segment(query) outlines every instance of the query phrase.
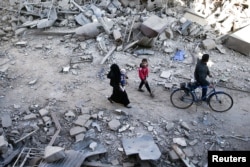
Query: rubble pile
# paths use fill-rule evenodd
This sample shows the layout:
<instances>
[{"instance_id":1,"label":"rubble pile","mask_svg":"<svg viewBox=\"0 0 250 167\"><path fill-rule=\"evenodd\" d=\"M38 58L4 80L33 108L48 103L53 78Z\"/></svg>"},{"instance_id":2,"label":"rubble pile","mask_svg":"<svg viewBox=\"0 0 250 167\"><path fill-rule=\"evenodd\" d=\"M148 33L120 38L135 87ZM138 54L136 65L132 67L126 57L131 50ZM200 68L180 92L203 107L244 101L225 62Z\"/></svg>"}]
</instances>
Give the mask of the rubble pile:
<instances>
[{"instance_id":1,"label":"rubble pile","mask_svg":"<svg viewBox=\"0 0 250 167\"><path fill-rule=\"evenodd\" d=\"M36 165L40 167L47 166L79 166L83 165L90 166L94 166L98 164L102 166L125 166L129 163L132 166L142 166L146 164L154 166L182 166L178 153L173 150L180 148L190 161L190 165L205 166L207 157L206 151L214 149L225 150L232 150L236 147L230 139L233 138L247 142L248 140L241 136L232 136L234 135L223 136L216 133L222 121L215 118L214 114L204 111L203 116L189 122L178 120L170 121L162 119L157 122L141 120L136 120L124 111L119 109L112 111L103 110L87 111L83 107L77 108L61 113L53 111L57 108L57 101L47 106L43 106L36 104L30 106L29 111L21 114L18 110L19 106L14 106L15 111L10 114L7 110L3 111L5 114L1 117L2 123L0 142L1 157L3 160L0 165L3 166L11 162L17 166L23 164L29 166ZM128 158L124 159L122 154L126 154ZM132 157L138 154L138 157Z\"/></svg>"},{"instance_id":2,"label":"rubble pile","mask_svg":"<svg viewBox=\"0 0 250 167\"><path fill-rule=\"evenodd\" d=\"M250 77L240 83L235 84L241 73L249 73L250 69L246 62L233 67L234 72L223 64L223 57L216 55L223 55L229 51L236 55L249 55L245 48L239 49L228 46L240 41L249 47L249 41L242 39L235 39L228 34L238 32L250 25L250 1L217 1L199 0L189 1L159 0L151 1L115 0L111 1L53 0L42 1L38 0L6 0L1 2L0 45L9 44L25 55L32 50L39 52L41 59L46 59L51 56L57 56L57 50L52 47L54 36L61 36L59 44L65 46L63 49L73 51L62 56L66 59L70 59L68 64L62 66L58 72L76 75L80 72L79 67L84 63L102 65L97 77L103 79L110 64L116 62L115 53L132 55L137 58L141 55L158 57L152 64L152 73L159 75L152 83L158 86L163 86L169 90L182 80L192 80L191 76L186 75L186 71L191 68L201 53L206 52L214 56L214 60L222 62L222 67L213 70L215 75L219 78L223 85L231 86L248 91L250 84ZM233 150L237 147L230 138L248 142L244 137L231 135L223 136L216 133L223 121L218 119L212 114L208 112L203 113L203 116L188 122L184 120L169 121L163 118L159 120L138 120L121 109L113 110L99 109L85 110L82 101L76 103L76 107L66 111L56 99L47 99L47 104L36 104L30 103L28 109L14 103L12 108L1 106L0 148L1 156L0 166L5 166L9 164L16 166L37 166L41 167L64 166L103 166L115 167L144 166L183 166L181 154L185 154L189 161L190 166L207 166L207 150ZM0 53L1 62L0 67L0 86L1 90L11 86L10 82L18 78L12 71L13 76L8 75L9 70L8 63L15 65L13 57L9 55L7 49ZM62 88L66 92L73 90L85 83L90 83L87 77L84 81L74 80ZM48 36L44 42L31 45L25 37L30 35L39 35ZM33 89L37 88L38 78L29 78L27 85ZM123 64L128 71L136 71L136 65L129 62ZM91 45L96 52L88 51ZM4 99L4 94L0 93L0 97ZM229 78L234 73L235 78ZM239 52L234 52L230 48ZM163 65L163 60L167 60Z\"/></svg>"}]
</instances>

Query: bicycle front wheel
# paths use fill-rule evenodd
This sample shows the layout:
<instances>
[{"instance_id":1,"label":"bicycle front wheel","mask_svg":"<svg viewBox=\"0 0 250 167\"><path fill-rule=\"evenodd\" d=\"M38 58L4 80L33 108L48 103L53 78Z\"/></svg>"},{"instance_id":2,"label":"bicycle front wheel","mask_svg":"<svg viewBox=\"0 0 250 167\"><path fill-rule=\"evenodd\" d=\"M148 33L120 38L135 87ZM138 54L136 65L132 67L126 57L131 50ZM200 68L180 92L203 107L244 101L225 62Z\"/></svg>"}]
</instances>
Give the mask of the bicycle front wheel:
<instances>
[{"instance_id":1,"label":"bicycle front wheel","mask_svg":"<svg viewBox=\"0 0 250 167\"><path fill-rule=\"evenodd\" d=\"M219 112L223 112L227 111L232 108L233 104L233 100L231 96L229 94L222 92L217 92L213 94L209 97L208 102L210 108L214 111Z\"/></svg>"},{"instance_id":2,"label":"bicycle front wheel","mask_svg":"<svg viewBox=\"0 0 250 167\"><path fill-rule=\"evenodd\" d=\"M172 104L177 108L181 109L185 109L189 107L193 104L194 100L194 96L193 95L190 91L182 89L178 89L174 90L171 94L170 99Z\"/></svg>"}]
</instances>

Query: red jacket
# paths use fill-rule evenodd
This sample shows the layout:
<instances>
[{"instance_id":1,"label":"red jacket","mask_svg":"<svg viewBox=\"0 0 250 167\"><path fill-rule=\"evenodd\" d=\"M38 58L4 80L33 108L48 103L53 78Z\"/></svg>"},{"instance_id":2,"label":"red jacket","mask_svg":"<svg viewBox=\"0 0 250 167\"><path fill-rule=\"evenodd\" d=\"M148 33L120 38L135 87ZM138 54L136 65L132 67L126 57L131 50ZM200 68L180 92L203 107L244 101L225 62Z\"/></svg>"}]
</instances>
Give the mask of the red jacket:
<instances>
[{"instance_id":1,"label":"red jacket","mask_svg":"<svg viewBox=\"0 0 250 167\"><path fill-rule=\"evenodd\" d=\"M142 67L141 64L138 70L140 79L143 80L144 80L148 77L149 71L148 67L146 66L147 67Z\"/></svg>"}]
</instances>

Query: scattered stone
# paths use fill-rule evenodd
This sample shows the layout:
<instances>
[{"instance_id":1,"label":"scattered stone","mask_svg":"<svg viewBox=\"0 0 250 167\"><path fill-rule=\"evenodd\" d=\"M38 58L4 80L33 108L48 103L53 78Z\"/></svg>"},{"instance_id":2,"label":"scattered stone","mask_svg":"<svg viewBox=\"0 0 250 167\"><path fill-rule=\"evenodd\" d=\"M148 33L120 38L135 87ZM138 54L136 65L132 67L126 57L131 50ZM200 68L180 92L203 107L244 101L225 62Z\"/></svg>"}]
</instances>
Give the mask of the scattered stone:
<instances>
[{"instance_id":1,"label":"scattered stone","mask_svg":"<svg viewBox=\"0 0 250 167\"><path fill-rule=\"evenodd\" d=\"M186 122L182 121L181 123L181 127L187 130L188 131L190 131L190 128Z\"/></svg>"},{"instance_id":2,"label":"scattered stone","mask_svg":"<svg viewBox=\"0 0 250 167\"><path fill-rule=\"evenodd\" d=\"M160 75L161 78L169 79L172 74L172 72L170 71L162 71L162 73Z\"/></svg>"},{"instance_id":3,"label":"scattered stone","mask_svg":"<svg viewBox=\"0 0 250 167\"><path fill-rule=\"evenodd\" d=\"M37 115L33 113L32 113L28 115L26 115L24 116L24 120L36 119L37 117Z\"/></svg>"},{"instance_id":4,"label":"scattered stone","mask_svg":"<svg viewBox=\"0 0 250 167\"><path fill-rule=\"evenodd\" d=\"M192 148L184 148L183 151L187 157L193 157L194 155L193 150L192 152Z\"/></svg>"},{"instance_id":5,"label":"scattered stone","mask_svg":"<svg viewBox=\"0 0 250 167\"><path fill-rule=\"evenodd\" d=\"M193 146L198 143L198 140L196 139L193 140L188 143L190 146Z\"/></svg>"},{"instance_id":6,"label":"scattered stone","mask_svg":"<svg viewBox=\"0 0 250 167\"><path fill-rule=\"evenodd\" d=\"M131 125L125 124L127 125L123 125L118 131L118 132L122 132L127 130L130 126Z\"/></svg>"},{"instance_id":7,"label":"scattered stone","mask_svg":"<svg viewBox=\"0 0 250 167\"><path fill-rule=\"evenodd\" d=\"M174 127L174 123L172 122L168 123L170 122L167 122L166 129L168 131L172 130Z\"/></svg>"},{"instance_id":8,"label":"scattered stone","mask_svg":"<svg viewBox=\"0 0 250 167\"><path fill-rule=\"evenodd\" d=\"M75 124L83 127L90 118L90 115L89 114L86 114L78 116L77 120L73 123Z\"/></svg>"},{"instance_id":9,"label":"scattered stone","mask_svg":"<svg viewBox=\"0 0 250 167\"><path fill-rule=\"evenodd\" d=\"M96 151L95 150L97 146L97 143L96 142L92 142L93 143L90 143L89 147L92 151Z\"/></svg>"},{"instance_id":10,"label":"scattered stone","mask_svg":"<svg viewBox=\"0 0 250 167\"><path fill-rule=\"evenodd\" d=\"M49 113L49 111L45 109L41 109L40 108L39 113L42 117L48 115Z\"/></svg>"},{"instance_id":11,"label":"scattered stone","mask_svg":"<svg viewBox=\"0 0 250 167\"><path fill-rule=\"evenodd\" d=\"M154 126L148 126L148 131L151 132L152 132L154 128L152 127Z\"/></svg>"},{"instance_id":12,"label":"scattered stone","mask_svg":"<svg viewBox=\"0 0 250 167\"><path fill-rule=\"evenodd\" d=\"M120 121L115 119L111 120L108 124L108 125L110 129L115 131L118 130L118 129L121 125Z\"/></svg>"},{"instance_id":13,"label":"scattered stone","mask_svg":"<svg viewBox=\"0 0 250 167\"><path fill-rule=\"evenodd\" d=\"M98 132L101 132L100 126L95 122L92 123L92 127L93 127L97 128Z\"/></svg>"},{"instance_id":14,"label":"scattered stone","mask_svg":"<svg viewBox=\"0 0 250 167\"><path fill-rule=\"evenodd\" d=\"M187 145L185 138L173 138L173 142L181 146L186 147Z\"/></svg>"},{"instance_id":15,"label":"scattered stone","mask_svg":"<svg viewBox=\"0 0 250 167\"><path fill-rule=\"evenodd\" d=\"M23 47L27 46L27 42L25 41L19 41L21 42L17 42L16 45L16 46L20 46Z\"/></svg>"}]
</instances>

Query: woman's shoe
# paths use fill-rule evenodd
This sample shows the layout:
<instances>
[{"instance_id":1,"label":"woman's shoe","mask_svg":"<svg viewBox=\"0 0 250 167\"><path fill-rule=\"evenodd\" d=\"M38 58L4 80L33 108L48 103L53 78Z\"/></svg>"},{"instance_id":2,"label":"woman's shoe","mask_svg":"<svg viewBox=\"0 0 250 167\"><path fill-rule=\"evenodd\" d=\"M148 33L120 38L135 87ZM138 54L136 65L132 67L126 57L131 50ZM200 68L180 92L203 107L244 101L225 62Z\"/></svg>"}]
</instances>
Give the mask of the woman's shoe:
<instances>
[{"instance_id":1,"label":"woman's shoe","mask_svg":"<svg viewBox=\"0 0 250 167\"><path fill-rule=\"evenodd\" d=\"M110 103L114 103L113 102L109 96L108 99L110 102Z\"/></svg>"},{"instance_id":2,"label":"woman's shoe","mask_svg":"<svg viewBox=\"0 0 250 167\"><path fill-rule=\"evenodd\" d=\"M127 108L132 108L132 106L128 104L129 105L124 106Z\"/></svg>"}]
</instances>

